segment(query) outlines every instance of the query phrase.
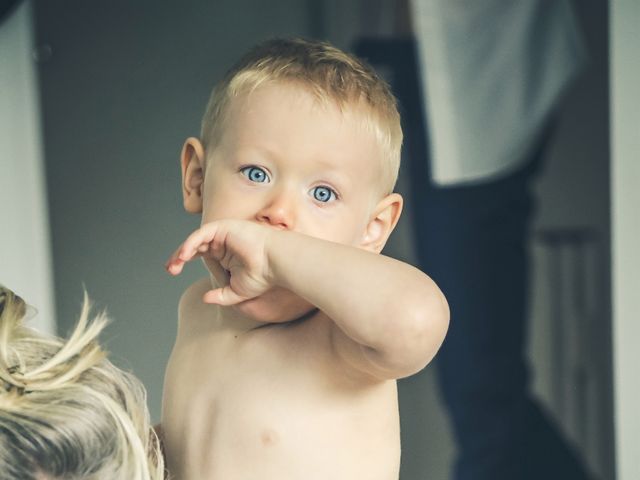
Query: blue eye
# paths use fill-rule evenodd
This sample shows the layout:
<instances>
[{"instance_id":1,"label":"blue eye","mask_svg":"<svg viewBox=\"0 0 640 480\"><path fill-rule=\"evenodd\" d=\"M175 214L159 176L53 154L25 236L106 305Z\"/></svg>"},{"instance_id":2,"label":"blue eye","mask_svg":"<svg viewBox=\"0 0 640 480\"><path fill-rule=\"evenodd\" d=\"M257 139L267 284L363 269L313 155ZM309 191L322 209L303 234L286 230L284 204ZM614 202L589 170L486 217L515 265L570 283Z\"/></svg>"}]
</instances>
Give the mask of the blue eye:
<instances>
[{"instance_id":1,"label":"blue eye","mask_svg":"<svg viewBox=\"0 0 640 480\"><path fill-rule=\"evenodd\" d=\"M313 195L314 199L320 202L325 203L329 202L330 200L334 200L337 198L335 192L331 189L327 187L323 186L318 186L313 189Z\"/></svg>"},{"instance_id":2,"label":"blue eye","mask_svg":"<svg viewBox=\"0 0 640 480\"><path fill-rule=\"evenodd\" d=\"M247 178L253 182L260 183L264 183L269 181L268 176L264 169L258 167L252 166L241 169L241 171Z\"/></svg>"}]
</instances>

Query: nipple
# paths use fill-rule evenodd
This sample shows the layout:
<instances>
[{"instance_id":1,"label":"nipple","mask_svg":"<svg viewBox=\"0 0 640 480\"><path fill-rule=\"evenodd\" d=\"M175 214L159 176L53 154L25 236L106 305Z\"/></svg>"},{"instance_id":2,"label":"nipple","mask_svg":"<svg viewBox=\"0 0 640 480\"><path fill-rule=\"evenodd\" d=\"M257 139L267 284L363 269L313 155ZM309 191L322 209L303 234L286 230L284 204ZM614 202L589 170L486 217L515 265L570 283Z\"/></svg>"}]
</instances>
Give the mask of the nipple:
<instances>
[{"instance_id":1,"label":"nipple","mask_svg":"<svg viewBox=\"0 0 640 480\"><path fill-rule=\"evenodd\" d=\"M275 445L278 441L278 435L276 431L272 429L264 429L261 434L260 437L262 445L267 446L271 446Z\"/></svg>"}]
</instances>

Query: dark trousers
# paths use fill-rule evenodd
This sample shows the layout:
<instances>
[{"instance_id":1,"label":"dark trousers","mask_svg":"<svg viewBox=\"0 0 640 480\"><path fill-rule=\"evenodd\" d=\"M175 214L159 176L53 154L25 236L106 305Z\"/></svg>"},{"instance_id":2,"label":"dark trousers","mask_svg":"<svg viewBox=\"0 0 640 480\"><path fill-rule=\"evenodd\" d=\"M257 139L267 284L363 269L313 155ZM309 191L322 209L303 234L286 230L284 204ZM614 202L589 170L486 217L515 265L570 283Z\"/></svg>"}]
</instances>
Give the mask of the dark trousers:
<instances>
[{"instance_id":1,"label":"dark trousers","mask_svg":"<svg viewBox=\"0 0 640 480\"><path fill-rule=\"evenodd\" d=\"M450 305L451 317L448 334L436 358L439 383L443 400L450 415L458 450L454 478L458 480L584 479L588 477L578 458L564 440L558 428L532 397L530 390L530 375L525 352L529 264L527 244L534 207L531 185L544 153L545 136L532 151L526 165L503 178L473 186L438 188L430 182L428 152L413 41L364 41L356 51L375 64L391 68L390 81L400 104L405 136L402 162L409 162L413 219L420 268L433 278L443 291Z\"/></svg>"},{"instance_id":2,"label":"dark trousers","mask_svg":"<svg viewBox=\"0 0 640 480\"><path fill-rule=\"evenodd\" d=\"M421 268L433 278L447 297L451 311L450 329L436 360L441 395L450 414L459 453L455 467L455 480L542 479L547 478L568 480L588 478L582 466L561 435L556 425L543 411L530 394L530 375L526 357L529 261L526 248L533 205L530 186L543 149L539 149L524 168L502 179L470 187L439 188L414 182L412 198L417 249Z\"/></svg>"}]
</instances>

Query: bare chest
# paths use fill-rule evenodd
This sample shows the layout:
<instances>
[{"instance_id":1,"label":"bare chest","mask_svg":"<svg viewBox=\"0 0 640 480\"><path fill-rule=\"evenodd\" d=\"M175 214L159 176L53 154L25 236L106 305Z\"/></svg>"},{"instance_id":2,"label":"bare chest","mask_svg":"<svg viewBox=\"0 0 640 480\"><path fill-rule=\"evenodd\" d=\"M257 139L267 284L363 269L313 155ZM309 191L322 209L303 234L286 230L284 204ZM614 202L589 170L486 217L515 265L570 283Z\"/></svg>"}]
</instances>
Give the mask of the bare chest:
<instances>
[{"instance_id":1,"label":"bare chest","mask_svg":"<svg viewBox=\"0 0 640 480\"><path fill-rule=\"evenodd\" d=\"M175 468L184 473L178 478L280 478L349 478L396 479L399 460L399 429L396 382L386 382L365 386L354 382L332 361L330 353L306 341L305 335L274 338L271 331L261 334L234 344L227 341L177 346L167 371L163 415L169 464L180 464ZM363 475L363 468L377 473L373 476Z\"/></svg>"}]
</instances>

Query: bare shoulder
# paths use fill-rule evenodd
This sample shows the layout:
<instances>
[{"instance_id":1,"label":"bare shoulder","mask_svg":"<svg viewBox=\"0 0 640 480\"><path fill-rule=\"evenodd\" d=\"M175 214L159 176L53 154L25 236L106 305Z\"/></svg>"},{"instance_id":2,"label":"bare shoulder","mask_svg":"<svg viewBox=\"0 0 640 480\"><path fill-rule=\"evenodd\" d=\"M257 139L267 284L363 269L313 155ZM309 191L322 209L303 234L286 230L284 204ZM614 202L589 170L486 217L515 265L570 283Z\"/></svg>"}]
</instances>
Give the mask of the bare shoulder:
<instances>
[{"instance_id":1,"label":"bare shoulder","mask_svg":"<svg viewBox=\"0 0 640 480\"><path fill-rule=\"evenodd\" d=\"M204 321L208 330L212 329L214 320L217 318L217 306L204 303L202 300L203 294L211 288L210 279L205 277L193 283L185 290L180 299L178 309L178 336L198 332Z\"/></svg>"},{"instance_id":2,"label":"bare shoulder","mask_svg":"<svg viewBox=\"0 0 640 480\"><path fill-rule=\"evenodd\" d=\"M191 284L183 293L180 299L178 308L179 318L182 318L183 314L188 314L199 306L202 302L202 297L206 291L211 288L210 280L205 277Z\"/></svg>"}]
</instances>

